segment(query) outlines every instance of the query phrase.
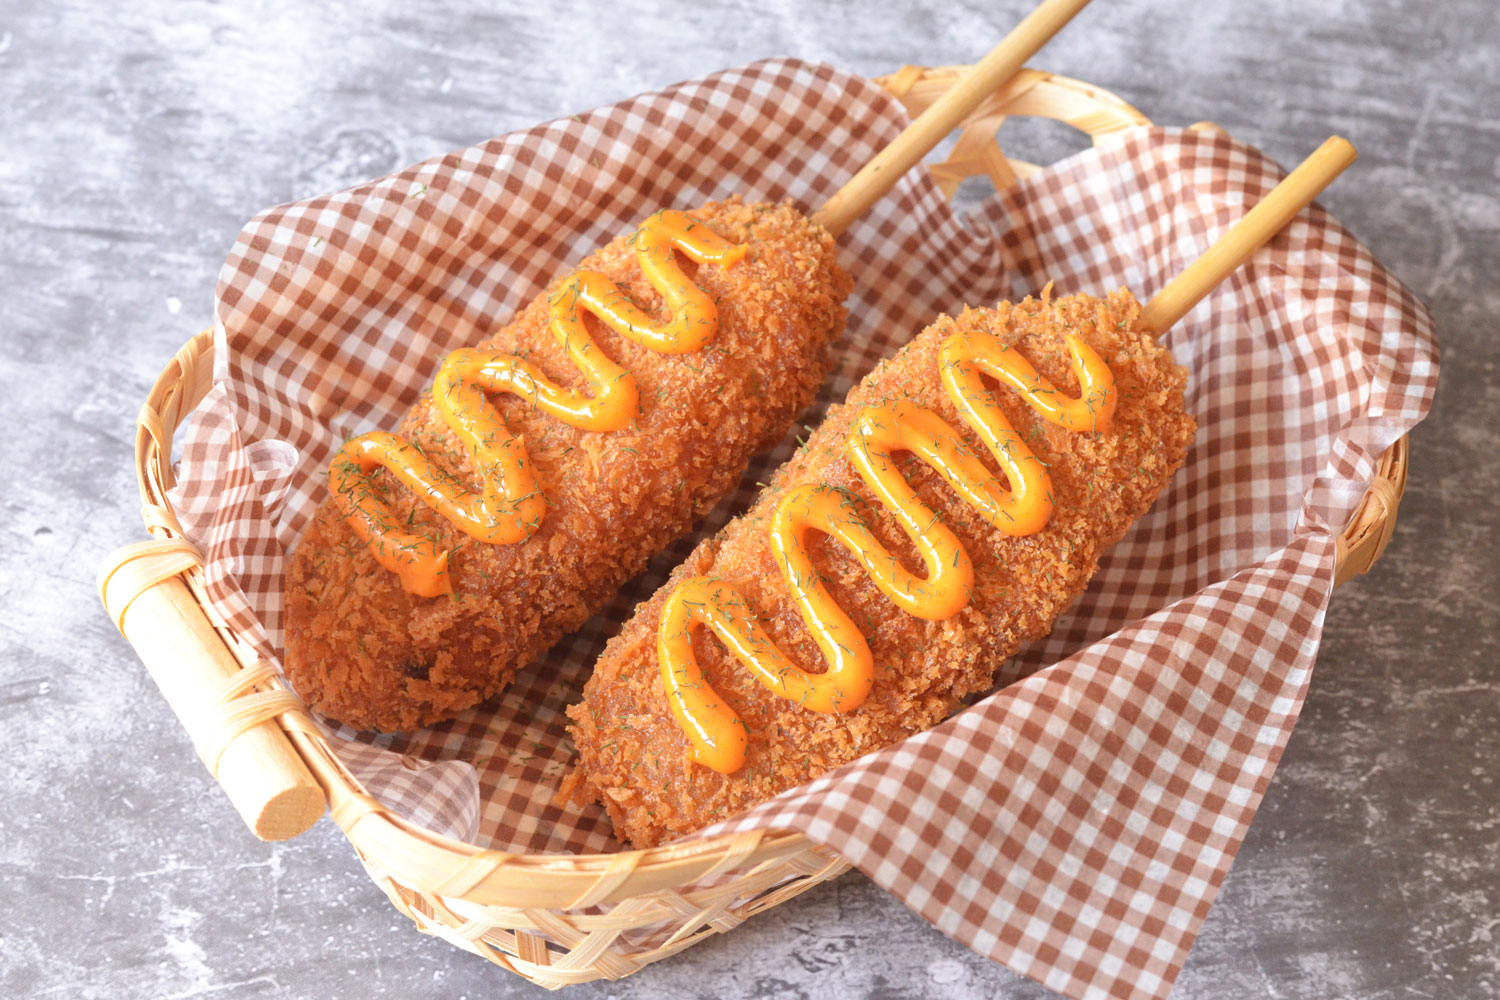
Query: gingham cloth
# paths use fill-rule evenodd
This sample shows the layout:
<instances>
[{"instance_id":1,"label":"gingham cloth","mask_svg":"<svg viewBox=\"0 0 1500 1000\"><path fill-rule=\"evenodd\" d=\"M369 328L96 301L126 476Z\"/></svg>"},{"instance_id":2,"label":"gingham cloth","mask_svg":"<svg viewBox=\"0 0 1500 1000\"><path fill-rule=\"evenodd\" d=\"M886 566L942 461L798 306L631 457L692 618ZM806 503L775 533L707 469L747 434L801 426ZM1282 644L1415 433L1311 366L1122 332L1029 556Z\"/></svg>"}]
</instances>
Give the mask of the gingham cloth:
<instances>
[{"instance_id":1,"label":"gingham cloth","mask_svg":"<svg viewBox=\"0 0 1500 1000\"><path fill-rule=\"evenodd\" d=\"M1269 782L1306 692L1333 578L1334 538L1372 477L1378 456L1426 413L1436 384L1436 345L1429 315L1349 234L1317 207L1306 212L1163 338L1191 374L1187 401L1201 428L1187 463L1155 507L1105 559L1091 587L1052 632L1004 666L997 691L935 729L854 763L714 829L793 828L834 849L953 938L1070 996L1165 997ZM280 650L282 562L321 496L329 456L348 434L395 423L430 380L440 356L502 323L589 250L661 207L686 207L734 193L816 207L906 124L903 109L874 83L825 66L773 59L498 138L348 191L269 210L247 225L219 277L214 389L189 425L174 504L206 553L215 606L268 657ZM1145 127L1070 158L959 217L922 171L907 177L840 239L840 258L857 281L839 366L809 421L937 313L1037 291L1050 279L1061 293L1130 287L1144 302L1283 176L1264 155L1224 137ZM615 851L603 812L551 803L571 754L563 717L607 636L698 539L745 506L794 444L791 435L691 537L662 556L600 616L491 702L436 729L391 738L332 732L350 767L383 802L438 831L507 851Z\"/></svg>"}]
</instances>

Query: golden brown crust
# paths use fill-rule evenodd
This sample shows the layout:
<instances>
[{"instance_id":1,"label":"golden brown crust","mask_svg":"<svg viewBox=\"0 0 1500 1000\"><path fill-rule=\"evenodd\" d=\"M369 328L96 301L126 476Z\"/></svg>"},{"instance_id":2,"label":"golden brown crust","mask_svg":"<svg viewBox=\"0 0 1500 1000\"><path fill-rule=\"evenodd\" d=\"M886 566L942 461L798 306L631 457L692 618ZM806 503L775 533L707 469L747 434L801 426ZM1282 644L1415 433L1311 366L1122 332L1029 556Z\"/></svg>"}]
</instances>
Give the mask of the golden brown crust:
<instances>
[{"instance_id":1,"label":"golden brown crust","mask_svg":"<svg viewBox=\"0 0 1500 1000\"><path fill-rule=\"evenodd\" d=\"M745 204L733 199L690 212L724 237L752 246L744 260L727 269L687 266L695 281L718 300L721 329L703 351L675 357L652 352L589 320L599 347L636 377L643 409L635 427L607 434L581 431L535 411L514 395L492 397L510 426L525 441L550 507L535 535L518 545L484 545L465 537L381 469L378 475L396 518L456 549L450 560L454 598L414 599L374 559L327 500L293 553L287 574L287 673L297 692L317 710L362 729L406 730L448 718L503 688L517 670L588 619L659 551L682 534L738 482L751 456L778 440L810 401L829 368L829 343L842 331L851 281L836 263L832 238L787 205ZM481 346L524 355L566 387L587 386L548 330L544 294ZM398 429L473 490L477 485L463 451L425 394ZM647 310L657 309L661 298L642 278L627 234L581 262L607 274Z\"/></svg>"},{"instance_id":2,"label":"golden brown crust","mask_svg":"<svg viewBox=\"0 0 1500 1000\"><path fill-rule=\"evenodd\" d=\"M1101 555L1149 508L1184 458L1196 425L1183 409L1184 374L1141 321L1135 298L1123 290L1101 301L1084 296L1021 303L940 318L894 358L873 371L827 419L747 514L701 545L607 646L578 704L569 709L579 760L575 774L577 794L603 802L618 835L638 847L649 847L722 819L860 756L932 726L959 708L964 699L991 686L995 670L1025 642L1046 635L1058 614L1085 589ZM766 526L777 503L794 484L825 483L852 491L877 537L909 566L921 567L913 547L844 458L844 442L860 409L900 396L937 411L996 469L941 387L937 357L942 340L958 330L985 330L1018 347L1061 391L1078 393L1062 335L1075 331L1104 357L1115 373L1120 399L1112 431L1099 435L1070 433L1041 420L1012 392L995 393L1003 411L1049 467L1057 509L1045 529L1028 537L1007 537L984 522L926 465L902 455L899 464L926 504L941 512L974 560L974 600L955 617L939 622L917 620L884 598L845 549L819 535L809 536L814 560L832 595L866 634L876 660L876 686L863 706L842 716L814 714L768 692L703 629L693 646L712 686L740 713L752 734L745 767L727 777L690 761L690 745L668 710L656 658L656 632L665 598L680 579L701 574L722 578L741 590L774 640L803 667L821 671L823 662L786 589L770 548Z\"/></svg>"}]
</instances>

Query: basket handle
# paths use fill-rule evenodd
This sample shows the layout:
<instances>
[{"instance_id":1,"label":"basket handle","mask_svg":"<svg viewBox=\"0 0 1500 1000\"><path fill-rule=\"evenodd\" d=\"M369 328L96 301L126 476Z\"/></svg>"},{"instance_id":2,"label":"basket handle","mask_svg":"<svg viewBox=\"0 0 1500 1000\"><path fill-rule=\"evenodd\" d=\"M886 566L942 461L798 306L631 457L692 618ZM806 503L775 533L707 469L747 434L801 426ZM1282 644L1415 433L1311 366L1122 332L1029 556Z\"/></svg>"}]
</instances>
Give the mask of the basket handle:
<instances>
[{"instance_id":1,"label":"basket handle","mask_svg":"<svg viewBox=\"0 0 1500 1000\"><path fill-rule=\"evenodd\" d=\"M263 661L245 669L227 646L186 584L183 573L198 572L203 559L194 546L183 538L159 538L123 547L101 566L98 589L106 609L135 650L195 745L200 756L253 833L262 840L289 840L312 826L324 812L325 795L282 728L313 730L314 726L301 701L279 681L273 665Z\"/></svg>"},{"instance_id":2,"label":"basket handle","mask_svg":"<svg viewBox=\"0 0 1500 1000\"><path fill-rule=\"evenodd\" d=\"M897 181L969 115L991 93L1018 74L1026 62L1091 0L1045 0L980 61L972 66L893 141L870 160L824 205L811 218L836 236L844 232L856 217L893 187Z\"/></svg>"}]
</instances>

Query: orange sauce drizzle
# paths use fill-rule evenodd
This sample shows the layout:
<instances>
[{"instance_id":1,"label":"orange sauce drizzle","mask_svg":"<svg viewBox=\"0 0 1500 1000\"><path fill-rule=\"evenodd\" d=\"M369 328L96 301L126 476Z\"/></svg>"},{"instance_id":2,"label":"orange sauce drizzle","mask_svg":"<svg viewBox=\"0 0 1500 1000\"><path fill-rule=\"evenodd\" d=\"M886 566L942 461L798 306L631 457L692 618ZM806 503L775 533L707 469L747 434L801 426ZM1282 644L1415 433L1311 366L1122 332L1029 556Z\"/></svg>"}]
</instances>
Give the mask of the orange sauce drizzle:
<instances>
[{"instance_id":1,"label":"orange sauce drizzle","mask_svg":"<svg viewBox=\"0 0 1500 1000\"><path fill-rule=\"evenodd\" d=\"M683 581L668 598L658 632L658 663L671 711L691 743L694 760L724 774L742 767L748 746L748 730L739 715L709 685L691 648L694 627L709 627L741 664L772 692L822 714L854 710L866 699L874 684L874 659L864 636L828 592L808 553L805 538L811 530L827 534L848 549L883 594L908 613L927 620L947 620L970 603L973 581L973 562L955 535L921 499L895 465L893 453L906 450L928 464L993 527L1011 536L1024 536L1042 530L1053 512L1050 476L1002 412L980 375L986 372L1014 390L1043 418L1072 432L1109 431L1117 400L1112 373L1098 353L1074 335L1066 338L1081 391L1078 398L1065 397L1019 353L989 334L957 333L940 346L940 377L950 398L1004 472L1010 489L1003 489L951 426L935 412L901 400L862 410L845 445L849 462L914 543L926 567L925 579L910 572L874 537L849 494L828 486L800 485L790 489L775 510L770 529L772 551L800 614L828 665L822 674L809 674L790 660L763 631L743 595L725 582L702 576Z\"/></svg>"},{"instance_id":2,"label":"orange sauce drizzle","mask_svg":"<svg viewBox=\"0 0 1500 1000\"><path fill-rule=\"evenodd\" d=\"M384 466L428 505L471 537L485 543L516 544L531 536L546 514L546 501L530 465L524 443L512 433L486 394L509 392L571 426L598 433L628 427L640 408L635 377L603 354L585 324L586 313L626 338L659 353L684 354L699 350L718 333L718 311L713 299L687 277L676 259L677 251L701 265L731 266L743 257L748 247L729 242L681 211L667 210L643 222L632 241L644 278L662 295L667 318L659 323L637 306L615 282L599 271L579 268L549 293L550 331L589 382L593 396L561 387L534 365L513 354L467 348L454 351L443 362L434 381L433 402L442 418L460 439L481 482L481 491L472 492L433 464L414 442L383 431L355 437L344 445L330 466L329 485L343 516L383 568L395 573L406 591L425 598L452 593L447 551L430 538L402 529L371 477L377 466Z\"/></svg>"}]
</instances>

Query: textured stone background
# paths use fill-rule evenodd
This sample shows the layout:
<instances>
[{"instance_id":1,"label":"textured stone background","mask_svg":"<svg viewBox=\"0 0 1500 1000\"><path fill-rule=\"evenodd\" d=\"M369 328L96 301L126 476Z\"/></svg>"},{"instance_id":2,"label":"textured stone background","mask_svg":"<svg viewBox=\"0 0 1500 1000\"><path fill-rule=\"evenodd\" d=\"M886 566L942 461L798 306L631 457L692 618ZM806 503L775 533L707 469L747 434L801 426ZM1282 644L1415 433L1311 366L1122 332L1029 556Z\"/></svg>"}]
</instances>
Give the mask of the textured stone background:
<instances>
[{"instance_id":1,"label":"textured stone background","mask_svg":"<svg viewBox=\"0 0 1500 1000\"><path fill-rule=\"evenodd\" d=\"M412 929L367 879L331 823L283 846L253 841L198 763L179 726L97 604L92 576L107 551L142 536L130 459L135 412L172 351L210 320L213 277L241 222L263 206L336 188L492 135L764 55L791 54L875 74L907 63L946 64L976 59L1028 9L1029 2L711 4L686 0L487 4L474 0L354 2L0 2L0 407L6 487L0 507L0 995L7 997L539 997L541 990ZM1446 367L1434 415L1413 437L1412 473L1393 546L1375 573L1337 593L1304 718L1179 984L1175 997L1488 997L1500 994L1500 679L1497 675L1497 452L1500 181L1500 27L1492 1L1203 2L1199 0L1098 0L1034 62L1109 87L1164 124L1211 118L1290 165L1335 129L1356 141L1363 157L1323 201L1431 306L1441 327ZM970 954L854 873L627 981L576 988L575 997L1045 997L1048 991ZM1043 162L1073 148L1062 127L1023 129L1021 148Z\"/></svg>"}]
</instances>

